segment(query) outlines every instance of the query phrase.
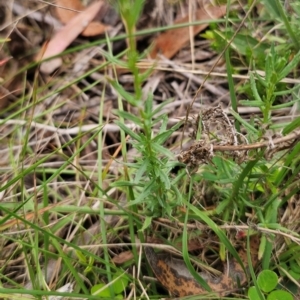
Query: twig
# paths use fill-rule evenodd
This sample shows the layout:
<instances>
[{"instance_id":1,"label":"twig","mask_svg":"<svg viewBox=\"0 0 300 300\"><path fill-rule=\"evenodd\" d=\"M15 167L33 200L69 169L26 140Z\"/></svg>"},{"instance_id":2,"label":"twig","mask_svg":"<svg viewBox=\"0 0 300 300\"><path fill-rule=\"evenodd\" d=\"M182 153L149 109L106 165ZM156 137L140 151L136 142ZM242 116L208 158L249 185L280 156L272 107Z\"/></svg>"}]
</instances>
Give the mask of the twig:
<instances>
[{"instance_id":1,"label":"twig","mask_svg":"<svg viewBox=\"0 0 300 300\"><path fill-rule=\"evenodd\" d=\"M215 145L214 144L213 149L217 151L243 151L247 150L263 148L263 147L267 147L271 144L269 140L267 141L250 144L240 145L227 145L223 146L219 145ZM272 144L274 145L279 144L290 141L294 139L299 139L300 137L300 131L296 131L286 136L280 137L273 140L272 139Z\"/></svg>"}]
</instances>

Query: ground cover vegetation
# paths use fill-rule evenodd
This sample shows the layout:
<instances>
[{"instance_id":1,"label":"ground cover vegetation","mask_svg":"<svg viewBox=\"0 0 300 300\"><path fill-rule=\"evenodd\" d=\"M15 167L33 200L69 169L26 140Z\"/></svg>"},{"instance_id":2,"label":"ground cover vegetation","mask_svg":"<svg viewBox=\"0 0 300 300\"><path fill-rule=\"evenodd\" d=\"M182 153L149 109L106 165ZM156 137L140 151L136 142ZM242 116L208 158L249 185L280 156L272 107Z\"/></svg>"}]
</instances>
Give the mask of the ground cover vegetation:
<instances>
[{"instance_id":1,"label":"ground cover vegetation","mask_svg":"<svg viewBox=\"0 0 300 300\"><path fill-rule=\"evenodd\" d=\"M300 120L299 116L300 6L297 0L259 0L179 1L131 0L82 2L78 1L32 1L1 1L0 48L0 158L0 299L130 299L157 299L178 297L188 299L248 299L253 300L300 299L299 287L300 271L299 182Z\"/></svg>"}]
</instances>

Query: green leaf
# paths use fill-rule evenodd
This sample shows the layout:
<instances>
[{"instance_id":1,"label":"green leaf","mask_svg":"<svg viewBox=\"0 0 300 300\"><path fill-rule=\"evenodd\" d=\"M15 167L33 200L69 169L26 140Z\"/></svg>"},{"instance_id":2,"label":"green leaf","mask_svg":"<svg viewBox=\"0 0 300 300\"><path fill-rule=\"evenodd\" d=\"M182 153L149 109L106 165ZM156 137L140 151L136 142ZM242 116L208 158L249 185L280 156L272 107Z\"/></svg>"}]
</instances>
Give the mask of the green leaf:
<instances>
[{"instance_id":1,"label":"green leaf","mask_svg":"<svg viewBox=\"0 0 300 300\"><path fill-rule=\"evenodd\" d=\"M230 113L242 124L243 124L246 129L252 133L258 134L258 130L256 129L246 121L242 118L241 119L240 115L232 110L230 110Z\"/></svg>"},{"instance_id":2,"label":"green leaf","mask_svg":"<svg viewBox=\"0 0 300 300\"><path fill-rule=\"evenodd\" d=\"M247 164L243 169L243 170L236 181L235 182L233 186L232 193L232 199L236 199L238 196L240 190L243 186L243 183L247 175L251 174L251 173L253 169L256 165L261 157L262 157L263 153L261 150L259 153L258 151L257 158L254 160L250 160Z\"/></svg>"},{"instance_id":3,"label":"green leaf","mask_svg":"<svg viewBox=\"0 0 300 300\"><path fill-rule=\"evenodd\" d=\"M260 74L256 74L256 78L263 87L268 88L268 83L266 82L266 78L263 78L265 77L258 75Z\"/></svg>"},{"instance_id":4,"label":"green leaf","mask_svg":"<svg viewBox=\"0 0 300 300\"><path fill-rule=\"evenodd\" d=\"M146 114L149 119L152 117L153 109L153 95L149 93L145 102L145 112Z\"/></svg>"},{"instance_id":5,"label":"green leaf","mask_svg":"<svg viewBox=\"0 0 300 300\"><path fill-rule=\"evenodd\" d=\"M140 186L141 188L142 184L141 183L133 182L119 180L119 181L112 182L110 185L110 187L133 187Z\"/></svg>"},{"instance_id":6,"label":"green leaf","mask_svg":"<svg viewBox=\"0 0 300 300\"><path fill-rule=\"evenodd\" d=\"M168 99L164 101L156 107L153 111L151 115L152 115L152 117L156 115L157 113L161 112L163 107L170 103L175 99L173 98L169 98L171 99Z\"/></svg>"},{"instance_id":7,"label":"green leaf","mask_svg":"<svg viewBox=\"0 0 300 300\"><path fill-rule=\"evenodd\" d=\"M290 95L292 94L296 96L297 98L297 93L299 90L299 85L295 85L294 87L287 90L282 90L275 92L274 93L275 96L279 96ZM294 91L296 91L296 93L291 93Z\"/></svg>"},{"instance_id":8,"label":"green leaf","mask_svg":"<svg viewBox=\"0 0 300 300\"><path fill-rule=\"evenodd\" d=\"M142 140L141 136L135 133L129 128L124 124L122 122L116 121L115 123L127 134L135 140L141 142L142 142Z\"/></svg>"},{"instance_id":9,"label":"green leaf","mask_svg":"<svg viewBox=\"0 0 300 300\"><path fill-rule=\"evenodd\" d=\"M264 236L263 234L260 240L260 243L258 253L258 257L260 260L263 256L265 252L267 241L265 234Z\"/></svg>"},{"instance_id":10,"label":"green leaf","mask_svg":"<svg viewBox=\"0 0 300 300\"><path fill-rule=\"evenodd\" d=\"M147 168L149 164L149 161L146 159L144 159L141 164L137 164L135 165L139 168L137 168L137 171L134 178L134 182L138 183L142 181L143 179L143 177L146 172Z\"/></svg>"},{"instance_id":11,"label":"green leaf","mask_svg":"<svg viewBox=\"0 0 300 300\"><path fill-rule=\"evenodd\" d=\"M284 108L289 107L298 102L299 102L299 99L297 99L295 100L286 102L286 103L276 105L272 106L271 107L272 110L280 109Z\"/></svg>"},{"instance_id":12,"label":"green leaf","mask_svg":"<svg viewBox=\"0 0 300 300\"><path fill-rule=\"evenodd\" d=\"M134 96L129 93L118 83L116 81L109 78L106 79L109 81L109 82L114 88L117 92L119 94L128 102L132 105L135 107L138 101L134 98Z\"/></svg>"},{"instance_id":13,"label":"green leaf","mask_svg":"<svg viewBox=\"0 0 300 300\"><path fill-rule=\"evenodd\" d=\"M294 57L290 63L282 70L278 77L279 81L286 77L294 68L296 68L300 61L300 50Z\"/></svg>"},{"instance_id":14,"label":"green leaf","mask_svg":"<svg viewBox=\"0 0 300 300\"><path fill-rule=\"evenodd\" d=\"M249 100L240 100L239 103L240 104L244 106L253 107L260 107L264 106L264 102L263 101Z\"/></svg>"},{"instance_id":15,"label":"green leaf","mask_svg":"<svg viewBox=\"0 0 300 300\"><path fill-rule=\"evenodd\" d=\"M88 263L87 262L87 260L83 253L80 251L76 250L75 253L79 259L80 262L84 264Z\"/></svg>"},{"instance_id":16,"label":"green leaf","mask_svg":"<svg viewBox=\"0 0 300 300\"><path fill-rule=\"evenodd\" d=\"M119 116L120 116L126 120L130 120L131 121L135 124L141 127L142 127L143 123L142 125L141 119L142 118L138 117L137 116L125 111L116 110L112 111Z\"/></svg>"},{"instance_id":17,"label":"green leaf","mask_svg":"<svg viewBox=\"0 0 300 300\"><path fill-rule=\"evenodd\" d=\"M154 179L150 179L152 180L146 184L142 192L135 200L130 200L132 201L128 202L126 206L128 207L134 205L135 205L142 202L152 193L155 186L155 181Z\"/></svg>"},{"instance_id":18,"label":"green leaf","mask_svg":"<svg viewBox=\"0 0 300 300\"><path fill-rule=\"evenodd\" d=\"M158 142L156 143L160 144L164 143L178 128L182 125L182 122L179 122L170 129L159 134L151 140L154 142Z\"/></svg>"},{"instance_id":19,"label":"green leaf","mask_svg":"<svg viewBox=\"0 0 300 300\"><path fill-rule=\"evenodd\" d=\"M254 75L251 71L250 76L250 83L252 92L254 97L256 101L256 102L260 103L264 103L263 102L259 94L256 86L256 82L254 76Z\"/></svg>"},{"instance_id":20,"label":"green leaf","mask_svg":"<svg viewBox=\"0 0 300 300\"><path fill-rule=\"evenodd\" d=\"M300 277L300 273L294 272L293 270L289 270L289 272L288 272L291 277L297 281L299 281Z\"/></svg>"},{"instance_id":21,"label":"green leaf","mask_svg":"<svg viewBox=\"0 0 300 300\"><path fill-rule=\"evenodd\" d=\"M237 34L232 31L227 30L225 33L215 30L214 33L227 43L228 43L231 38L235 35L234 40L230 43L230 47L240 54L245 56L249 56L257 58L263 53L267 50L268 45L264 43L262 43L257 40L250 35L241 34L239 33Z\"/></svg>"},{"instance_id":22,"label":"green leaf","mask_svg":"<svg viewBox=\"0 0 300 300\"><path fill-rule=\"evenodd\" d=\"M178 203L178 205L182 205L182 193L180 192L176 186L177 185L172 184L171 186L171 190L174 192L176 201L175 202L176 206Z\"/></svg>"},{"instance_id":23,"label":"green leaf","mask_svg":"<svg viewBox=\"0 0 300 300\"><path fill-rule=\"evenodd\" d=\"M250 300L259 300L261 299L259 295L260 295L257 290L256 287L253 286L249 288L248 291L248 296Z\"/></svg>"},{"instance_id":24,"label":"green leaf","mask_svg":"<svg viewBox=\"0 0 300 300\"><path fill-rule=\"evenodd\" d=\"M153 142L158 144L160 145L166 141L171 135L174 131L170 130L169 130L167 131L166 131L158 135L152 139Z\"/></svg>"},{"instance_id":25,"label":"green leaf","mask_svg":"<svg viewBox=\"0 0 300 300\"><path fill-rule=\"evenodd\" d=\"M290 262L291 271L292 270L296 273L300 274L300 267L298 263L296 262L298 261L294 261Z\"/></svg>"},{"instance_id":26,"label":"green leaf","mask_svg":"<svg viewBox=\"0 0 300 300\"><path fill-rule=\"evenodd\" d=\"M290 166L297 157L299 157L300 145L299 141L292 149L292 152L285 156L284 166L280 169L280 171L274 181L274 185L278 187L286 177L287 173L288 174Z\"/></svg>"},{"instance_id":27,"label":"green leaf","mask_svg":"<svg viewBox=\"0 0 300 300\"><path fill-rule=\"evenodd\" d=\"M152 73L155 66L155 64L151 65L153 66L149 66L151 67L145 71L144 72L139 74L139 78L140 82L143 82L148 79L148 78L151 74Z\"/></svg>"},{"instance_id":28,"label":"green leaf","mask_svg":"<svg viewBox=\"0 0 300 300\"><path fill-rule=\"evenodd\" d=\"M139 229L140 232L144 232L148 227L149 229L150 224L151 226L152 221L152 217L148 216L147 215L141 229Z\"/></svg>"},{"instance_id":29,"label":"green leaf","mask_svg":"<svg viewBox=\"0 0 300 300\"><path fill-rule=\"evenodd\" d=\"M285 135L289 134L291 132L297 128L300 127L300 117L297 118L290 123L283 129L282 134Z\"/></svg>"},{"instance_id":30,"label":"green leaf","mask_svg":"<svg viewBox=\"0 0 300 300\"><path fill-rule=\"evenodd\" d=\"M171 158L169 159L173 159L174 157L173 153L168 149L156 143L154 143L150 146L152 146L152 150L153 148L157 153L159 155L163 154L165 156Z\"/></svg>"},{"instance_id":31,"label":"green leaf","mask_svg":"<svg viewBox=\"0 0 300 300\"><path fill-rule=\"evenodd\" d=\"M273 271L269 270L262 270L264 271L260 272L257 278L257 282L259 287L263 292L268 293L275 289L278 283L278 278L277 274Z\"/></svg>"},{"instance_id":32,"label":"green leaf","mask_svg":"<svg viewBox=\"0 0 300 300\"><path fill-rule=\"evenodd\" d=\"M188 242L187 226L188 218L188 214L189 216L188 210L185 216L182 242L182 249L184 261L185 262L187 267L190 272L194 277L201 285L203 287L208 291L210 292L211 290L210 286L208 284L195 270L192 264L191 263L188 252L188 246L187 248ZM189 211L189 206L188 209Z\"/></svg>"},{"instance_id":33,"label":"green leaf","mask_svg":"<svg viewBox=\"0 0 300 300\"><path fill-rule=\"evenodd\" d=\"M249 272L251 276L253 283L255 287L256 292L258 296L258 299L256 300L265 300L264 294L263 294L258 285L256 276L255 275L254 268L253 270L253 265L250 263L249 266ZM251 263L251 256L250 241L250 237L249 233L250 233L248 230L247 239L247 259L249 263L250 261Z\"/></svg>"},{"instance_id":34,"label":"green leaf","mask_svg":"<svg viewBox=\"0 0 300 300\"><path fill-rule=\"evenodd\" d=\"M101 283L96 285L91 288L91 294L94 295L98 296L102 298L111 298L111 294L110 291L109 286L103 283Z\"/></svg>"},{"instance_id":35,"label":"green leaf","mask_svg":"<svg viewBox=\"0 0 300 300\"><path fill-rule=\"evenodd\" d=\"M187 202L186 204L189 208L191 210L213 230L219 238L221 243L223 243L228 250L237 261L242 267L245 273L246 273L246 271L243 263L238 253L224 233L216 223L203 212L201 211L196 207Z\"/></svg>"},{"instance_id":36,"label":"green leaf","mask_svg":"<svg viewBox=\"0 0 300 300\"><path fill-rule=\"evenodd\" d=\"M156 171L157 173L157 174L164 185L164 188L167 190L169 190L171 186L169 178L164 170L159 169L158 167Z\"/></svg>"},{"instance_id":37,"label":"green leaf","mask_svg":"<svg viewBox=\"0 0 300 300\"><path fill-rule=\"evenodd\" d=\"M168 116L164 114L162 114L161 117L162 117L161 120L162 121L161 124L158 134L159 135L163 133L168 131L167 127L168 123Z\"/></svg>"},{"instance_id":38,"label":"green leaf","mask_svg":"<svg viewBox=\"0 0 300 300\"><path fill-rule=\"evenodd\" d=\"M112 287L113 289L115 294L120 294L126 289L129 280L127 275L125 274L127 273L116 272L112 279L115 280L117 280L112 283Z\"/></svg>"},{"instance_id":39,"label":"green leaf","mask_svg":"<svg viewBox=\"0 0 300 300\"><path fill-rule=\"evenodd\" d=\"M267 300L294 300L293 296L288 292L286 291L280 290L276 290L272 292L268 295Z\"/></svg>"}]
</instances>

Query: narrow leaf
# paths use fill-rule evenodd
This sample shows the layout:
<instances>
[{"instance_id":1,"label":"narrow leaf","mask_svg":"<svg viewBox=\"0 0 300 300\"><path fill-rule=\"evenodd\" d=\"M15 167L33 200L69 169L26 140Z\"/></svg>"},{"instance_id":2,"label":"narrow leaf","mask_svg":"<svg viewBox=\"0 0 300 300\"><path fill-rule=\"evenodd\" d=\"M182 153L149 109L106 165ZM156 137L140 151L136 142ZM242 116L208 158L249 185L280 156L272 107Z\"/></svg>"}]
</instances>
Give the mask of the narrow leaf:
<instances>
[{"instance_id":1,"label":"narrow leaf","mask_svg":"<svg viewBox=\"0 0 300 300\"><path fill-rule=\"evenodd\" d=\"M135 133L129 128L124 124L122 122L116 121L115 123L127 134L135 140L141 142L142 142L142 140L141 136Z\"/></svg>"}]
</instances>

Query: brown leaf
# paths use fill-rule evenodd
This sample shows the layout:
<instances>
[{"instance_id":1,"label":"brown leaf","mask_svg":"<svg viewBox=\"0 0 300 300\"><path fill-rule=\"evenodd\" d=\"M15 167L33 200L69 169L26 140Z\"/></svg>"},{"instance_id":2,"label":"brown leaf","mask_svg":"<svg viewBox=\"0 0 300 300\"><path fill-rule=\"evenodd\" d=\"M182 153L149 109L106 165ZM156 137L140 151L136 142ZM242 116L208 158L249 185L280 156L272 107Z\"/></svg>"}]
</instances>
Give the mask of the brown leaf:
<instances>
[{"instance_id":1,"label":"brown leaf","mask_svg":"<svg viewBox=\"0 0 300 300\"><path fill-rule=\"evenodd\" d=\"M145 253L148 261L155 275L158 280L171 294L175 296L182 297L190 295L195 295L202 294L207 291L199 285L192 276L188 270L183 260L173 258L168 255L157 255L151 247L145 247Z\"/></svg>"},{"instance_id":2,"label":"brown leaf","mask_svg":"<svg viewBox=\"0 0 300 300\"><path fill-rule=\"evenodd\" d=\"M186 266L183 260L174 258L167 254L163 253L156 254L154 250L150 247L145 247L145 252L147 260L159 282L173 295L179 297L183 297L191 295L199 295L208 293L193 277ZM200 275L208 284L213 292L221 295L225 295L239 288L239 287L247 282L247 277L239 263L232 258L224 267L224 271L221 276L214 278L210 276L210 274L202 272ZM257 264L257 255L259 243L259 238L257 235L250 238L250 250L253 267ZM247 254L245 249L240 249L238 252L241 259L247 270L248 263Z\"/></svg>"},{"instance_id":3,"label":"brown leaf","mask_svg":"<svg viewBox=\"0 0 300 300\"><path fill-rule=\"evenodd\" d=\"M190 37L189 31L189 27L182 27L184 28L171 29L159 35L157 39L154 42L154 46L150 54L151 58L155 59L159 52L167 58L171 58L189 41ZM226 11L226 6L217 6L207 5L209 6L202 7L196 11L196 21L205 20L217 19L225 15ZM206 28L209 24L207 23L193 26L193 34L195 35ZM188 16L187 16L176 22L176 24L187 23L189 20Z\"/></svg>"},{"instance_id":4,"label":"brown leaf","mask_svg":"<svg viewBox=\"0 0 300 300\"><path fill-rule=\"evenodd\" d=\"M44 54L38 54L36 60L39 62L40 58L45 59L58 54L65 50L74 39L80 34L99 12L104 15L107 7L103 1L98 1L89 6L84 12L78 14L69 21L63 28L58 31L52 39L48 42L46 49L41 51ZM45 73L51 73L60 66L61 62L60 58L57 58L48 62L44 62L41 66L41 71Z\"/></svg>"},{"instance_id":5,"label":"brown leaf","mask_svg":"<svg viewBox=\"0 0 300 300\"><path fill-rule=\"evenodd\" d=\"M66 24L72 20L74 18L80 14L80 12L84 12L87 8L82 4L80 0L56 0L56 12L58 16L61 21L62 22ZM109 27L97 21L93 21L93 19L98 15L96 14L91 16L93 16L86 28L82 31L81 30L81 35L86 36L93 36L103 34ZM97 2L101 2L103 1L99 1Z\"/></svg>"},{"instance_id":6,"label":"brown leaf","mask_svg":"<svg viewBox=\"0 0 300 300\"><path fill-rule=\"evenodd\" d=\"M80 0L56 0L56 13L62 23L66 24L67 23L81 11L83 11L85 10L85 6L82 4Z\"/></svg>"},{"instance_id":7,"label":"brown leaf","mask_svg":"<svg viewBox=\"0 0 300 300\"><path fill-rule=\"evenodd\" d=\"M123 252L119 254L114 257L113 257L112 261L117 265L120 265L131 260L134 257L132 251L128 250L128 251Z\"/></svg>"}]
</instances>

